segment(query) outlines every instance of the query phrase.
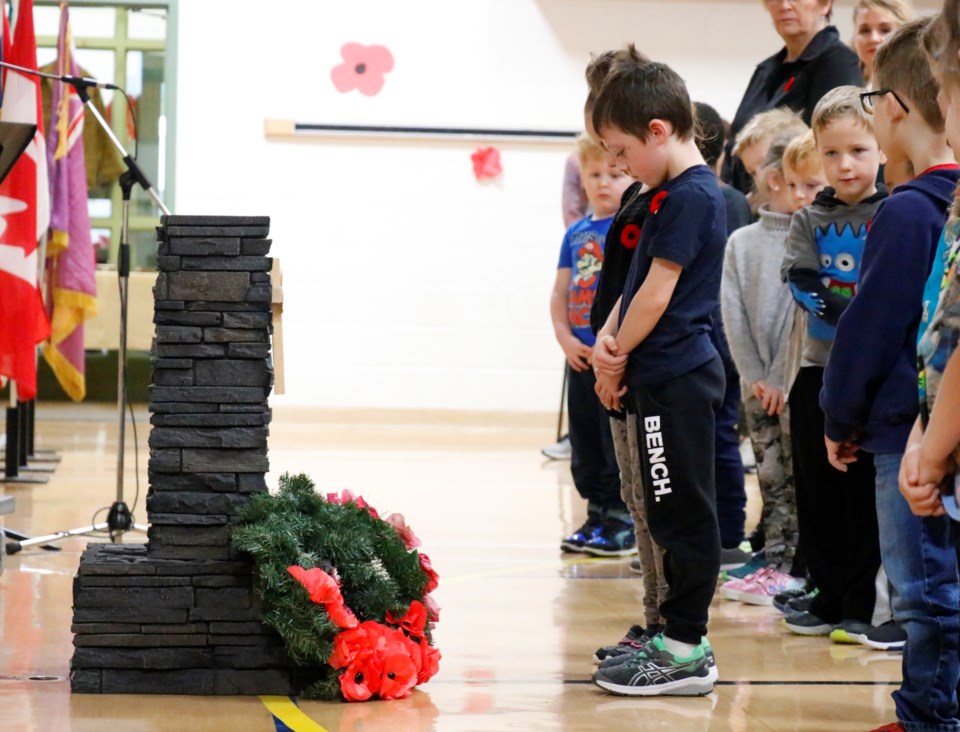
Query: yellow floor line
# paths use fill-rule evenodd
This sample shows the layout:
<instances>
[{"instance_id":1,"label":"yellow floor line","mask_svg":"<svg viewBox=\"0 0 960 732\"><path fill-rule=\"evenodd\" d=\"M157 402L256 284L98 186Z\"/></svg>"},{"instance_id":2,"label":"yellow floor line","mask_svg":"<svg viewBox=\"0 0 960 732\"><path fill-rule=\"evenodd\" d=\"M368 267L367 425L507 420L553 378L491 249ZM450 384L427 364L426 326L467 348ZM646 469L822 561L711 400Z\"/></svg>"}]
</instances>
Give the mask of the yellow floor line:
<instances>
[{"instance_id":1,"label":"yellow floor line","mask_svg":"<svg viewBox=\"0 0 960 732\"><path fill-rule=\"evenodd\" d=\"M308 717L289 697L281 696L259 696L262 702L273 715L294 732L328 732L326 729Z\"/></svg>"}]
</instances>

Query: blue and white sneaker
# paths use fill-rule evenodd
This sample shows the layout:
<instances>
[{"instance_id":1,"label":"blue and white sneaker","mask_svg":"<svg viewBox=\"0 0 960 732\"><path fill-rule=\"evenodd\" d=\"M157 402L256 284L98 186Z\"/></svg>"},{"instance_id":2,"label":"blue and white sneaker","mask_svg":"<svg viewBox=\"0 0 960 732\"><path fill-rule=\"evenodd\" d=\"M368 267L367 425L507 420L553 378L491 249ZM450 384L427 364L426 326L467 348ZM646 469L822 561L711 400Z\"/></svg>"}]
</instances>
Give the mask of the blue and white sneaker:
<instances>
[{"instance_id":1,"label":"blue and white sneaker","mask_svg":"<svg viewBox=\"0 0 960 732\"><path fill-rule=\"evenodd\" d=\"M560 546L562 551L574 553L584 553L584 548L588 541L592 540L603 524L602 518L599 514L589 513L586 522L569 536L562 540Z\"/></svg>"},{"instance_id":2,"label":"blue and white sneaker","mask_svg":"<svg viewBox=\"0 0 960 732\"><path fill-rule=\"evenodd\" d=\"M679 657L667 650L662 634L657 634L642 649L621 664L598 668L593 675L593 681L602 688L615 694L631 696L658 696L662 695L701 696L711 693L718 678L718 673L712 650L705 638L688 657Z\"/></svg>"},{"instance_id":3,"label":"blue and white sneaker","mask_svg":"<svg viewBox=\"0 0 960 732\"><path fill-rule=\"evenodd\" d=\"M582 551L588 555L602 557L621 557L637 554L635 530L633 524L614 518L607 517L603 522L599 529L590 540L584 544Z\"/></svg>"}]
</instances>

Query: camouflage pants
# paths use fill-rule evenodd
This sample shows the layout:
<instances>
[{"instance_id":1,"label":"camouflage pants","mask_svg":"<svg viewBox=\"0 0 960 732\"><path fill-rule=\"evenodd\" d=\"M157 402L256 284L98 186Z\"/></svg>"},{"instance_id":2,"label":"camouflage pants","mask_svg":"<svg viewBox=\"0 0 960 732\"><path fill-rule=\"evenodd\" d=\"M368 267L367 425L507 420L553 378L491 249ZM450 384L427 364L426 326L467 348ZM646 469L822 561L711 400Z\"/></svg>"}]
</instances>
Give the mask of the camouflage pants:
<instances>
[{"instance_id":1,"label":"camouflage pants","mask_svg":"<svg viewBox=\"0 0 960 732\"><path fill-rule=\"evenodd\" d=\"M758 481L763 504L761 522L765 536L765 551L768 564L775 565L783 571L789 572L797 549L798 541L798 523L796 497L790 443L789 414L786 406L782 414L770 416L763 409L761 403L749 390L745 388L744 413L756 460Z\"/></svg>"},{"instance_id":2,"label":"camouflage pants","mask_svg":"<svg viewBox=\"0 0 960 732\"><path fill-rule=\"evenodd\" d=\"M622 497L633 519L644 586L644 609L646 626L666 623L659 613L660 604L667 598L668 589L663 566L663 552L653 541L647 524L644 492L638 440L638 423L636 414L628 414L625 420L611 418L610 422L616 456L620 472Z\"/></svg>"}]
</instances>

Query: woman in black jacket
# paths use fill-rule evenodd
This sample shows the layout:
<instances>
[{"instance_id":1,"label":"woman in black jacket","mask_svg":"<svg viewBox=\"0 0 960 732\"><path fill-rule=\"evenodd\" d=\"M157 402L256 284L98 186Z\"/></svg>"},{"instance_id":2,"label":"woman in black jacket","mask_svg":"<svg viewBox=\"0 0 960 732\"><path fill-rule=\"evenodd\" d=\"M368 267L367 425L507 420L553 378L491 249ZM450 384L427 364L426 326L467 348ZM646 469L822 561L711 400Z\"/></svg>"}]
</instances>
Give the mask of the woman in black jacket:
<instances>
[{"instance_id":1,"label":"woman in black jacket","mask_svg":"<svg viewBox=\"0 0 960 732\"><path fill-rule=\"evenodd\" d=\"M786 106L800 113L808 125L815 105L826 92L840 85L862 85L863 81L857 55L841 41L837 29L829 23L834 0L763 0L777 32L785 42L784 48L757 66L731 125L731 135L727 145L722 178L745 193L750 190L750 179L739 160L733 158L731 150L737 134L755 114L778 107Z\"/></svg>"}]
</instances>

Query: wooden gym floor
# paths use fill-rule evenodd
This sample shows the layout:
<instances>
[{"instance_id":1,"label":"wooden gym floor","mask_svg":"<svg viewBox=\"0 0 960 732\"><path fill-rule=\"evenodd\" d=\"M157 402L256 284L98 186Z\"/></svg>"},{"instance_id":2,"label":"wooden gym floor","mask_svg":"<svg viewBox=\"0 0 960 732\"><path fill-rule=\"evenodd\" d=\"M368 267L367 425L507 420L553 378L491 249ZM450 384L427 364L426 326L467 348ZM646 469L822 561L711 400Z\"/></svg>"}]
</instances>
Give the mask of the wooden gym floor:
<instances>
[{"instance_id":1,"label":"wooden gym floor","mask_svg":"<svg viewBox=\"0 0 960 732\"><path fill-rule=\"evenodd\" d=\"M190 731L227 730L270 732L277 730L427 732L530 730L668 730L859 732L895 720L890 694L899 682L900 655L793 636L780 628L776 610L715 600L709 627L722 681L709 697L634 699L607 695L589 683L594 648L618 640L630 624L641 620L641 582L624 560L593 560L561 555L558 540L582 520L584 507L572 487L568 463L543 460L538 448L553 441L550 420L514 418L444 419L429 415L374 419L371 415L276 409L271 429L269 485L283 472L306 472L322 491L348 489L361 494L382 513L402 512L441 575L436 597L442 608L435 639L443 655L439 675L404 701L345 704L255 697L113 696L71 695L67 676L72 649L71 583L82 550L90 538L69 538L58 553L33 548L7 558L0 589L0 730L14 732ZM117 434L115 409L109 406L40 404L37 409L37 448L58 450L62 460L46 485L2 484L0 492L16 497L16 513L4 517L6 528L37 536L89 524L96 510L109 506L116 496ZM137 409L140 494L134 508L135 466L132 428L126 427L125 497L140 522L145 522L147 412ZM750 515L757 516L756 489L750 485ZM144 541L143 535L128 534L124 541Z\"/></svg>"}]
</instances>

